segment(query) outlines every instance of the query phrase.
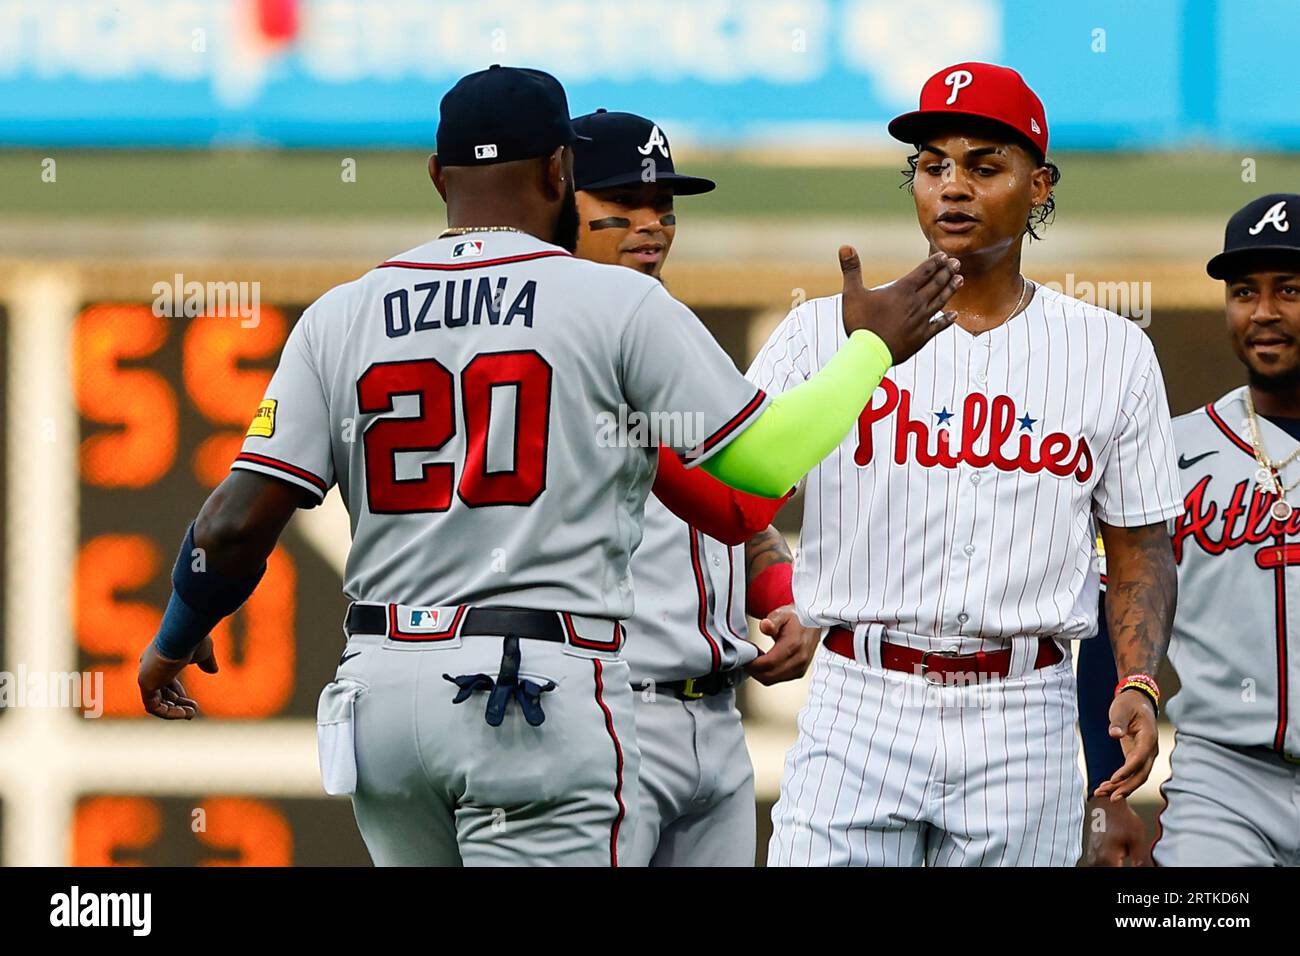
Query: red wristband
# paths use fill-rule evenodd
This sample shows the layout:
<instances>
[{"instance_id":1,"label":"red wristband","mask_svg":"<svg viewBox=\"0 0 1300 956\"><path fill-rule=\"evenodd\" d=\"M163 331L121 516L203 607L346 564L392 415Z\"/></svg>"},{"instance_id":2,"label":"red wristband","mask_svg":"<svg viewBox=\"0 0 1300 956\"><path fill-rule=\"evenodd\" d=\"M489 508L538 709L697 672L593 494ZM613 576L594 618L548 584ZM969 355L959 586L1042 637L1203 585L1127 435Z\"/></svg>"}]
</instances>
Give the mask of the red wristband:
<instances>
[{"instance_id":1,"label":"red wristband","mask_svg":"<svg viewBox=\"0 0 1300 956\"><path fill-rule=\"evenodd\" d=\"M769 566L757 575L747 588L746 609L749 615L757 619L765 618L774 609L794 603L791 583L793 567L790 563L778 563Z\"/></svg>"}]
</instances>

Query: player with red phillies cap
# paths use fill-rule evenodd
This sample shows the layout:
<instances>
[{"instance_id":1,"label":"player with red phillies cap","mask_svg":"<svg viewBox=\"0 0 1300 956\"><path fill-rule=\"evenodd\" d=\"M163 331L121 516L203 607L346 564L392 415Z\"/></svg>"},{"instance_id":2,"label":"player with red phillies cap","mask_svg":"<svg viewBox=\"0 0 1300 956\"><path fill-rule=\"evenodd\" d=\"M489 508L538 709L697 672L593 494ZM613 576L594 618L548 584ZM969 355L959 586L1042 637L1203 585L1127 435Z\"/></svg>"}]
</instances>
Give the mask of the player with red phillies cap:
<instances>
[{"instance_id":1,"label":"player with red phillies cap","mask_svg":"<svg viewBox=\"0 0 1300 956\"><path fill-rule=\"evenodd\" d=\"M1048 159L1048 122L1042 103L1018 73L1004 66L967 61L941 70L924 83L918 109L893 119L888 132L914 147L906 177L928 247L959 259L965 281L949 302L957 321L883 379L852 437L807 476L801 547L792 582L801 622L827 629L773 812L771 865L1072 865L1079 859L1085 794L1077 768L1076 695L1070 643L1097 633L1098 584L1094 525L1100 528L1109 564L1108 617L1121 681L1109 709L1110 732L1122 746L1126 761L1106 785L1106 813L1127 812L1123 799L1147 778L1157 751L1155 675L1168 643L1177 579L1165 521L1183 511L1163 381L1150 340L1128 319L1029 281L1021 273L1022 245L1051 217L1059 171ZM812 375L832 354L840 300L813 299L792 311L761 351L748 377L769 392Z\"/></svg>"}]
</instances>

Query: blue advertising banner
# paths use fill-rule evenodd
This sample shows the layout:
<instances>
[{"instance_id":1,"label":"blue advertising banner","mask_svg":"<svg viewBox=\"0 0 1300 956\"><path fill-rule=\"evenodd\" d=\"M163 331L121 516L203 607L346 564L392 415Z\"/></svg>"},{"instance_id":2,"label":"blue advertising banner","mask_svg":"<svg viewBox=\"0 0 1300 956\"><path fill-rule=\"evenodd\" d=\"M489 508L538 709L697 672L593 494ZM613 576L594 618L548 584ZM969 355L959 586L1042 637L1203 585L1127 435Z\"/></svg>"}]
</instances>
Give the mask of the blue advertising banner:
<instances>
[{"instance_id":1,"label":"blue advertising banner","mask_svg":"<svg viewBox=\"0 0 1300 956\"><path fill-rule=\"evenodd\" d=\"M1300 44L1300 17L1295 0L1099 0L1085 4L1047 4L1025 0L947 0L934 6L896 0L549 0L0 0L0 146L428 146L433 142L439 98L458 76L496 62L545 68L564 81L575 114L602 106L644 113L672 126L678 139L718 146L762 144L801 146L868 144L885 140L884 122L914 105L923 80L937 69L962 60L991 60L1019 69L1045 102L1054 148L1155 148L1251 145L1281 148L1300 146L1300 104L1293 67Z\"/></svg>"}]
</instances>

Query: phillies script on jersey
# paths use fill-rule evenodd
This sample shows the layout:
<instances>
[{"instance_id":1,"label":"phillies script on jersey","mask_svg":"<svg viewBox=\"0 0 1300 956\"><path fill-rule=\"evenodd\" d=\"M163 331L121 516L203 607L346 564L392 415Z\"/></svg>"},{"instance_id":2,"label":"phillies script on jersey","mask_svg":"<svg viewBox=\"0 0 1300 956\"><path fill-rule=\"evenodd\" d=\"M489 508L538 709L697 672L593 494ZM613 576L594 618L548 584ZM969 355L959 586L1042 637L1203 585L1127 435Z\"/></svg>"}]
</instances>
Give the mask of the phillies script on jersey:
<instances>
[{"instance_id":1,"label":"phillies script on jersey","mask_svg":"<svg viewBox=\"0 0 1300 956\"><path fill-rule=\"evenodd\" d=\"M939 426L933 433L926 419L912 416L912 392L887 378L880 383L886 399L881 404L868 406L859 419L857 448L854 455L855 465L864 466L871 462L874 452L872 425L894 413L897 417L893 454L895 463L902 465L912 461L924 467L956 468L960 462L976 468L992 466L1004 472L1021 471L1034 474L1045 470L1059 477L1072 476L1082 484L1092 476L1095 460L1086 438L1056 431L1034 436L1024 428L1027 412L1019 415L1013 398L1006 395L989 396L977 392L966 396L960 415L951 414L960 424L960 446L953 449L950 428Z\"/></svg>"}]
</instances>

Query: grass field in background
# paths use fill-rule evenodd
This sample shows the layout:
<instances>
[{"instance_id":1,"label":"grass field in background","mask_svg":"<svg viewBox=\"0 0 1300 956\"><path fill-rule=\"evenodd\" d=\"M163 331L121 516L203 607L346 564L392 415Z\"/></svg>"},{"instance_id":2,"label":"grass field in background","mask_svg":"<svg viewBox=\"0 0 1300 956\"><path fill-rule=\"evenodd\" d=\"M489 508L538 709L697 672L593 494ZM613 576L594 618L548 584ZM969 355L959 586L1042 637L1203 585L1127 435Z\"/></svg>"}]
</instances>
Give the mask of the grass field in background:
<instances>
[{"instance_id":1,"label":"grass field in background","mask_svg":"<svg viewBox=\"0 0 1300 956\"><path fill-rule=\"evenodd\" d=\"M101 217L109 219L194 218L441 218L443 208L425 172L426 154L407 152L248 152L0 151L0 217ZM1129 154L1073 153L1054 156L1064 175L1058 190L1058 208L1072 218L1219 217L1263 193L1300 190L1300 155L1256 155L1256 182L1242 182L1242 155L1211 153ZM901 152L896 163L857 167L750 163L735 155L674 157L683 171L714 178L721 184L714 194L681 202L682 211L701 218L911 216L911 202L899 186L904 157ZM341 181L341 161L346 155L356 160L356 183ZM42 182L42 160L49 155L56 161L56 182Z\"/></svg>"}]
</instances>

